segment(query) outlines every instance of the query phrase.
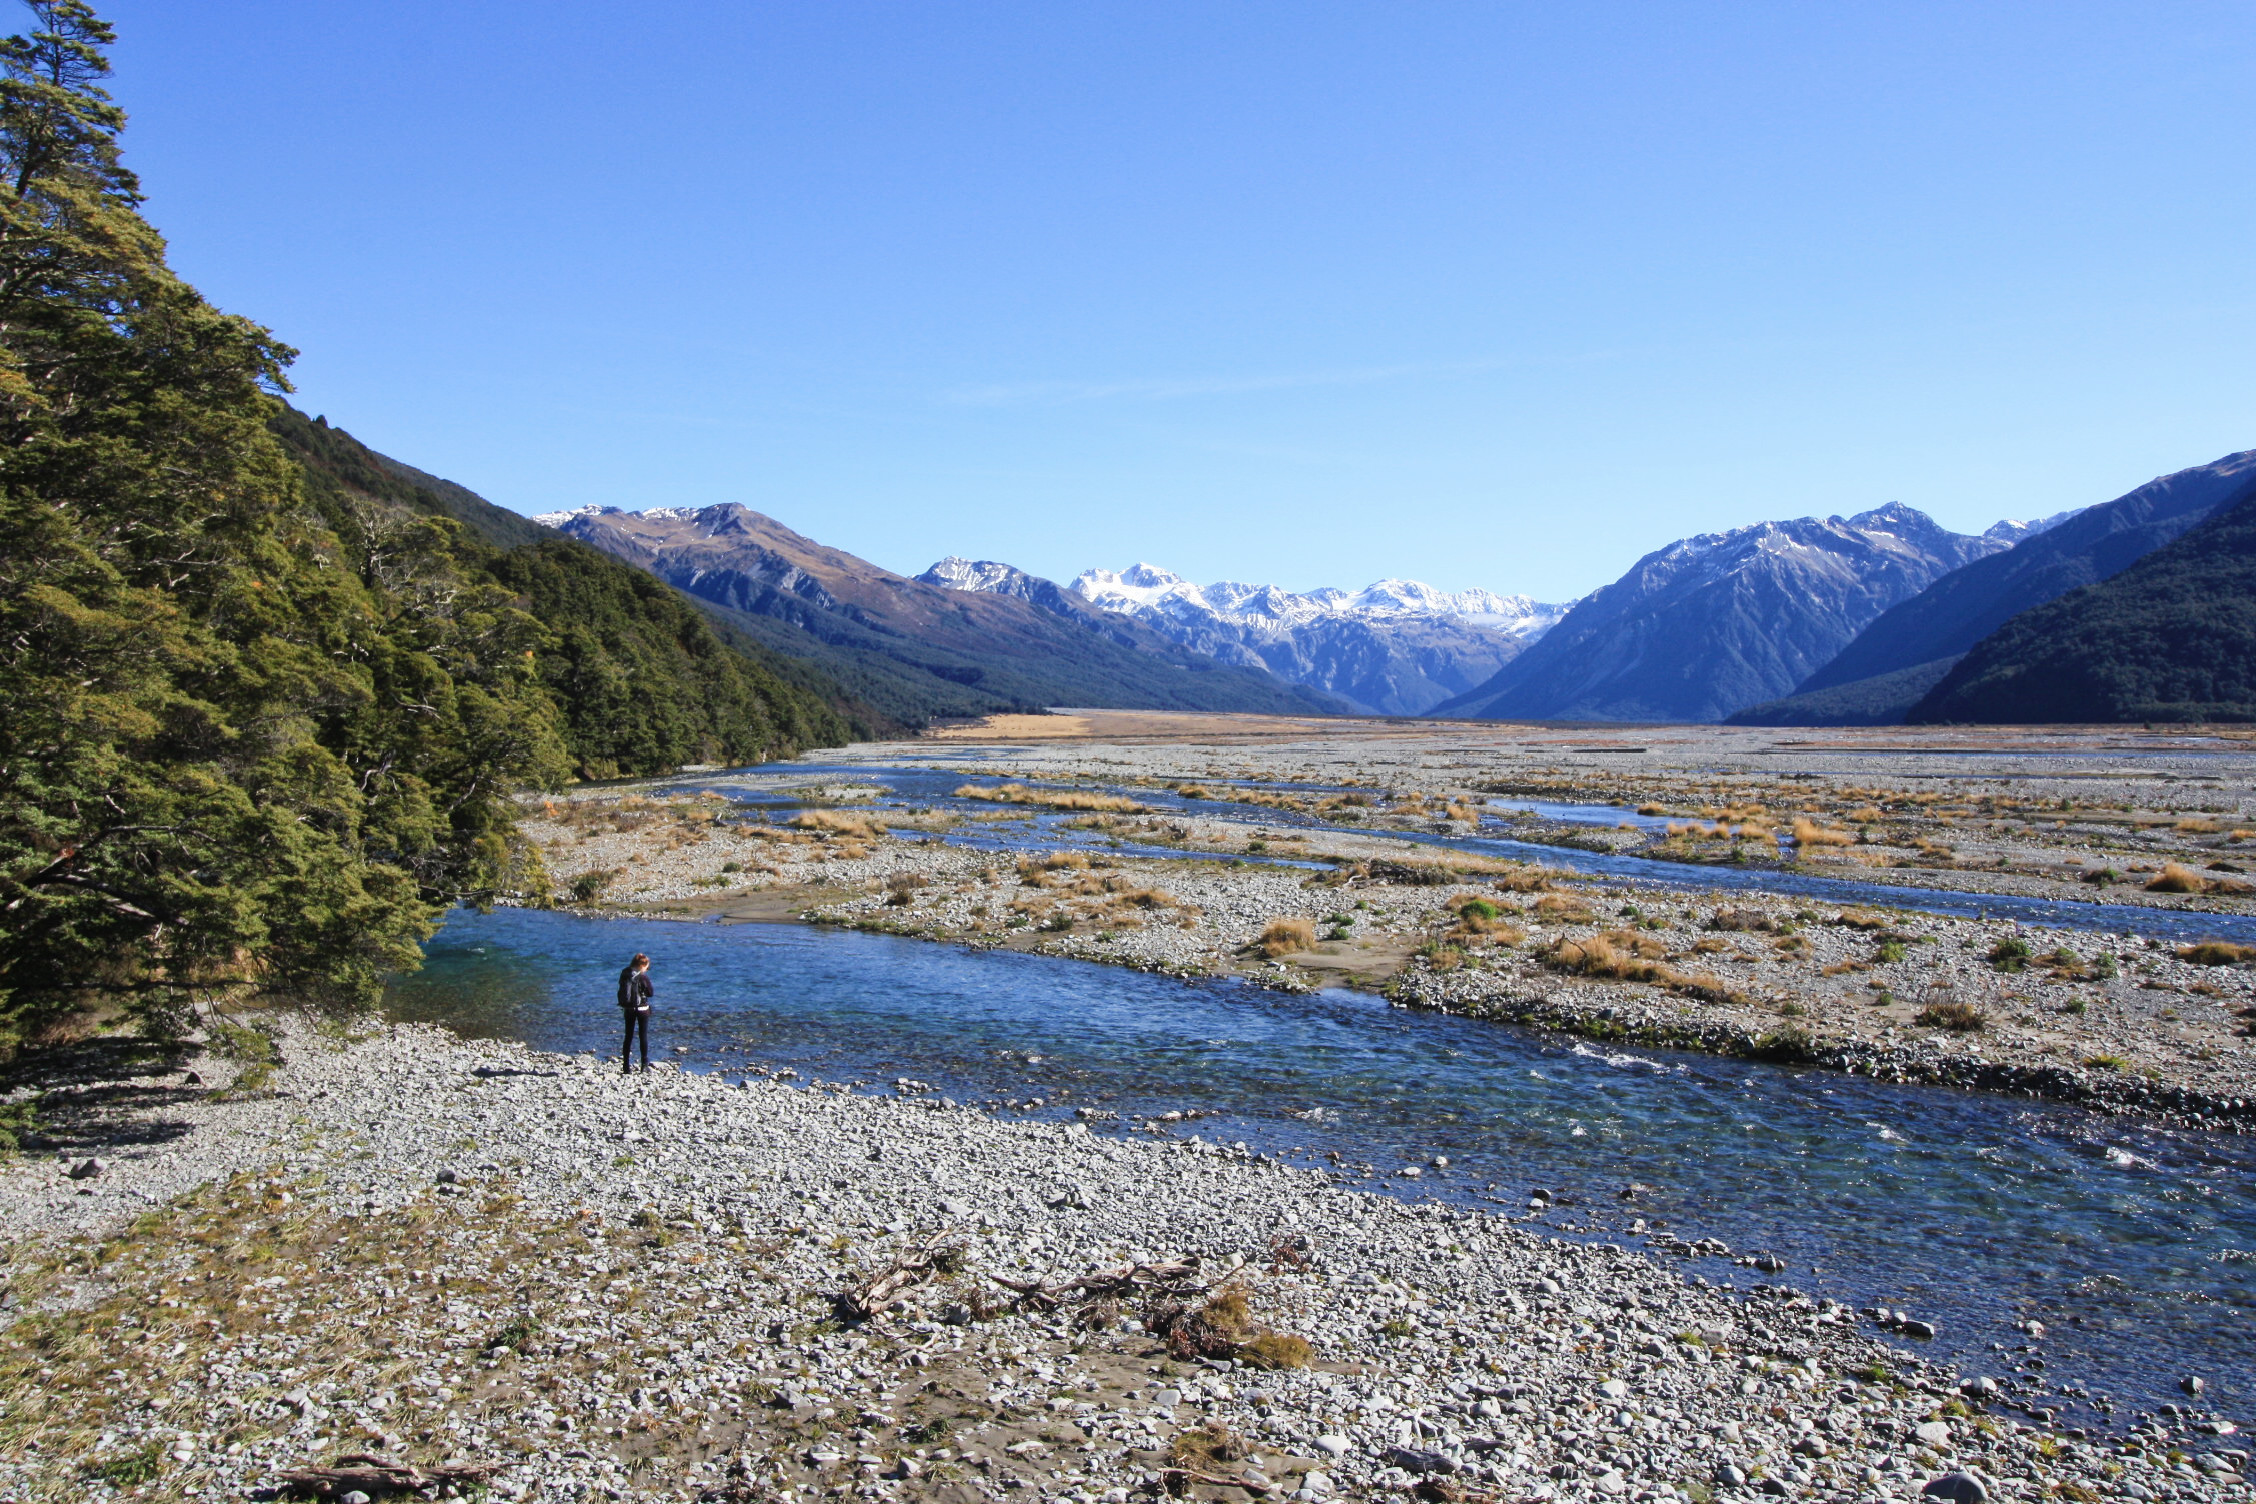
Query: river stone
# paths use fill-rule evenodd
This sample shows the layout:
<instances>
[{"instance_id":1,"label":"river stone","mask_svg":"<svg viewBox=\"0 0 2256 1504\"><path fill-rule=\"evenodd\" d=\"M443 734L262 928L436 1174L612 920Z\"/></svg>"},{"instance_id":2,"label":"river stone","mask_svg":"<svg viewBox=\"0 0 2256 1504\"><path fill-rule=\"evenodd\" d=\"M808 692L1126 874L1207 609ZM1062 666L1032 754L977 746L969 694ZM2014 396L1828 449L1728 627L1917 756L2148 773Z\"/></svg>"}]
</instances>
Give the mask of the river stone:
<instances>
[{"instance_id":1,"label":"river stone","mask_svg":"<svg viewBox=\"0 0 2256 1504\"><path fill-rule=\"evenodd\" d=\"M1387 1464L1417 1475L1448 1475L1458 1471L1456 1462L1442 1453L1401 1446L1389 1447L1382 1457Z\"/></svg>"},{"instance_id":2,"label":"river stone","mask_svg":"<svg viewBox=\"0 0 2256 1504\"><path fill-rule=\"evenodd\" d=\"M1954 1434L1948 1424L1940 1421L1928 1421L1916 1426L1914 1436L1920 1444L1932 1448L1942 1448L1950 1445Z\"/></svg>"},{"instance_id":3,"label":"river stone","mask_svg":"<svg viewBox=\"0 0 2256 1504\"><path fill-rule=\"evenodd\" d=\"M1954 1471L1930 1480L1922 1489L1922 1496L1950 1501L1954 1504L1985 1504L1990 1492L1979 1477L1967 1471Z\"/></svg>"},{"instance_id":4,"label":"river stone","mask_svg":"<svg viewBox=\"0 0 2256 1504\"><path fill-rule=\"evenodd\" d=\"M1904 1319L1898 1324L1902 1335L1922 1340L1932 1340L1936 1334L1935 1329L1929 1322L1915 1319Z\"/></svg>"},{"instance_id":5,"label":"river stone","mask_svg":"<svg viewBox=\"0 0 2256 1504\"><path fill-rule=\"evenodd\" d=\"M1337 1457L1345 1455L1351 1448L1351 1443L1346 1437L1334 1434L1328 1434L1318 1438L1315 1443L1317 1449L1330 1456Z\"/></svg>"},{"instance_id":6,"label":"river stone","mask_svg":"<svg viewBox=\"0 0 2256 1504\"><path fill-rule=\"evenodd\" d=\"M1598 1385L1600 1394L1609 1399L1618 1401L1627 1398L1630 1392L1629 1387L1624 1381L1617 1379L1610 1379Z\"/></svg>"},{"instance_id":7,"label":"river stone","mask_svg":"<svg viewBox=\"0 0 2256 1504\"><path fill-rule=\"evenodd\" d=\"M1714 1482L1724 1487L1731 1488L1743 1486L1748 1480L1748 1476L1739 1466L1726 1462L1717 1465L1713 1473Z\"/></svg>"}]
</instances>

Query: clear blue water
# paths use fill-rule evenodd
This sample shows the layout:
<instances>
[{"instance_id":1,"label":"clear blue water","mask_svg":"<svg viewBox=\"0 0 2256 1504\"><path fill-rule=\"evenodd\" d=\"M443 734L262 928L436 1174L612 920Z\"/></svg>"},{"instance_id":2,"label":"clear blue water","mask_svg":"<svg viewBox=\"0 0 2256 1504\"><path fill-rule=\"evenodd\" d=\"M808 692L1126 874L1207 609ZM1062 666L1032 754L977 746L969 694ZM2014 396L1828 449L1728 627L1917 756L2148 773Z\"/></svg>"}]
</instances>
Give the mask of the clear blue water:
<instances>
[{"instance_id":1,"label":"clear blue water","mask_svg":"<svg viewBox=\"0 0 2256 1504\"><path fill-rule=\"evenodd\" d=\"M2168 1131L2025 1102L1658 1051L1598 1050L1504 1025L1392 1009L1359 993L1286 996L1234 983L1189 983L1085 963L796 926L693 924L509 910L455 915L428 948L427 968L394 984L393 1013L563 1051L615 1049L614 976L636 949L656 957L658 1048L690 1069L729 1071L757 1063L878 1090L905 1075L962 1100L1058 1116L1086 1106L1131 1116L1189 1109L1212 1115L1176 1128L1317 1164L1328 1150L1381 1171L1371 1187L1407 1197L1445 1196L1523 1216L1533 1188L1564 1194L1544 1225L1625 1244L1637 1214L1688 1240L1712 1236L1789 1261L1778 1281L1855 1304L1900 1307L1939 1326L1934 1353L2004 1379L2028 1356L2016 1321L2043 1319L2043 1401L2093 1421L2063 1385L2115 1396L2114 1421L2176 1395L2180 1375L2201 1373L2220 1409L2247 1423L2256 1407L2256 1139ZM1763 1276L1721 1260L1691 1260L1686 1271L1745 1287ZM1415 1183L1389 1173L1439 1154L1454 1164ZM1615 1197L1632 1180L1649 1188L1631 1208Z\"/></svg>"}]
</instances>

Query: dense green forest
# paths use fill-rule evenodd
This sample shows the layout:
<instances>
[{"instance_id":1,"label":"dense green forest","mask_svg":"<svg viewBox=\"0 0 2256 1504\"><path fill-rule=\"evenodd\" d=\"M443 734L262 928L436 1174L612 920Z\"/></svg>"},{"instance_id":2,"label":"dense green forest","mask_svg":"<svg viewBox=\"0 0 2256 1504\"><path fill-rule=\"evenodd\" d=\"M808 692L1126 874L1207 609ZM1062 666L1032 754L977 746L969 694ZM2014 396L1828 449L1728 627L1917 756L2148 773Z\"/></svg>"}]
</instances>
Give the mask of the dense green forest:
<instances>
[{"instance_id":1,"label":"dense green forest","mask_svg":"<svg viewBox=\"0 0 2256 1504\"><path fill-rule=\"evenodd\" d=\"M751 644L725 644L692 601L649 574L367 448L341 430L279 404L269 426L305 471L307 495L327 526L343 538L398 528L411 518L449 518L451 558L464 578L505 587L548 632L535 649L539 678L557 702L566 749L580 777L603 778L663 772L685 764L758 762L848 740L853 734L846 717L785 661Z\"/></svg>"},{"instance_id":2,"label":"dense green forest","mask_svg":"<svg viewBox=\"0 0 2256 1504\"><path fill-rule=\"evenodd\" d=\"M2243 488L2202 523L2103 582L2085 586L2015 616L1973 648L1907 717L1911 723L2240 722L2256 720L2256 483Z\"/></svg>"},{"instance_id":3,"label":"dense green forest","mask_svg":"<svg viewBox=\"0 0 2256 1504\"><path fill-rule=\"evenodd\" d=\"M124 118L102 87L112 32L81 0L34 0L34 31L0 43L0 537L0 686L11 708L0 727L0 1036L18 1040L90 1007L178 1024L198 1008L267 994L345 1010L372 1002L385 971L417 963L417 945L449 902L546 889L536 861L512 836L513 794L591 771L784 750L841 735L842 723L812 695L722 644L679 596L582 548L483 536L452 495L366 457L349 439L282 408L291 351L261 326L217 310L172 272L116 143Z\"/></svg>"}]
</instances>

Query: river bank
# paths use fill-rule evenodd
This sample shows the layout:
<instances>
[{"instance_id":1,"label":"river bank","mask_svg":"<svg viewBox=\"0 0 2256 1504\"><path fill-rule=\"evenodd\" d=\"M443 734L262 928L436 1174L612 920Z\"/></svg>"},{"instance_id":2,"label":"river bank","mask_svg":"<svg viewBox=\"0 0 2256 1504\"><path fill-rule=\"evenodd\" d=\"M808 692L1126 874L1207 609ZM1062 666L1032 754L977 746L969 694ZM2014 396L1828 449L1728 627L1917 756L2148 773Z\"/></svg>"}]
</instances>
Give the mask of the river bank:
<instances>
[{"instance_id":1,"label":"river bank","mask_svg":"<svg viewBox=\"0 0 2256 1504\"><path fill-rule=\"evenodd\" d=\"M392 1026L348 1044L286 1029L275 1075L232 1104L210 1059L150 1058L115 1082L90 1080L120 1145L99 1174L73 1181L59 1159L26 1157L0 1171L0 1210L11 1228L5 1376L0 1379L0 1486L10 1498L233 1497L351 1453L489 1469L499 1498L760 1499L790 1497L1131 1499L1174 1487L1205 1498L1367 1496L1401 1488L1463 1498L1907 1498L1947 1471L1977 1473L2002 1498L2226 1498L2245 1492L2238 1441L2191 1402L2126 1447L2082 1440L2009 1413L1994 1385L1935 1368L1852 1312L1768 1286L1736 1291L1682 1279L1644 1255L1556 1241L1480 1211L1397 1201L1227 1146L1106 1137L1075 1125L1002 1121L960 1107L670 1071L621 1078L596 1059ZM893 1270L907 1301L871 1319L840 1305ZM177 1178L197 1163L223 1171L197 1190Z\"/></svg>"}]
</instances>

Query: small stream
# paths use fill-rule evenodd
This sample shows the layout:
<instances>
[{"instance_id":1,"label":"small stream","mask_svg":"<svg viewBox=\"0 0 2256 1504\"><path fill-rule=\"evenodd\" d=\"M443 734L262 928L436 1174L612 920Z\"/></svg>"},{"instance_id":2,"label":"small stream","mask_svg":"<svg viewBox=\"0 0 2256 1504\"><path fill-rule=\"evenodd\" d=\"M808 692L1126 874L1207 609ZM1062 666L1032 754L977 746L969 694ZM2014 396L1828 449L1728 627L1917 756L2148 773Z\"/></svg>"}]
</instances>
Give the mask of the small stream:
<instances>
[{"instance_id":1,"label":"small stream","mask_svg":"<svg viewBox=\"0 0 2256 1504\"><path fill-rule=\"evenodd\" d=\"M508 910L455 914L427 948L426 970L394 982L392 1013L562 1051L614 1049L616 969L637 948L656 957L658 1047L690 1070L781 1069L883 1092L899 1077L1009 1115L1104 1114L1091 1127L1115 1133L1167 1110L1205 1115L1171 1127L1317 1165L1336 1151L1354 1180L1402 1197L1445 1196L1522 1218L1537 1187L1556 1198L1539 1224L1565 1235L1630 1243L1632 1216L1689 1241L1708 1236L1784 1258L1787 1272L1767 1277L1718 1257L1683 1261L1687 1273L1744 1288L1766 1277L1854 1304L1899 1307L1939 1328L1931 1350L2081 1424L2114 1425L2178 1395L2180 1377L2202 1375L2214 1406L2247 1424L2256 1414L2256 1138L2180 1133L2027 1102L1662 1051L1601 1049L1508 1026L1396 1009L1350 991L1295 997L1228 982L1186 982L1085 963L803 926L700 924ZM2033 1317L2050 1329L2033 1343L2016 1326Z\"/></svg>"}]
</instances>

